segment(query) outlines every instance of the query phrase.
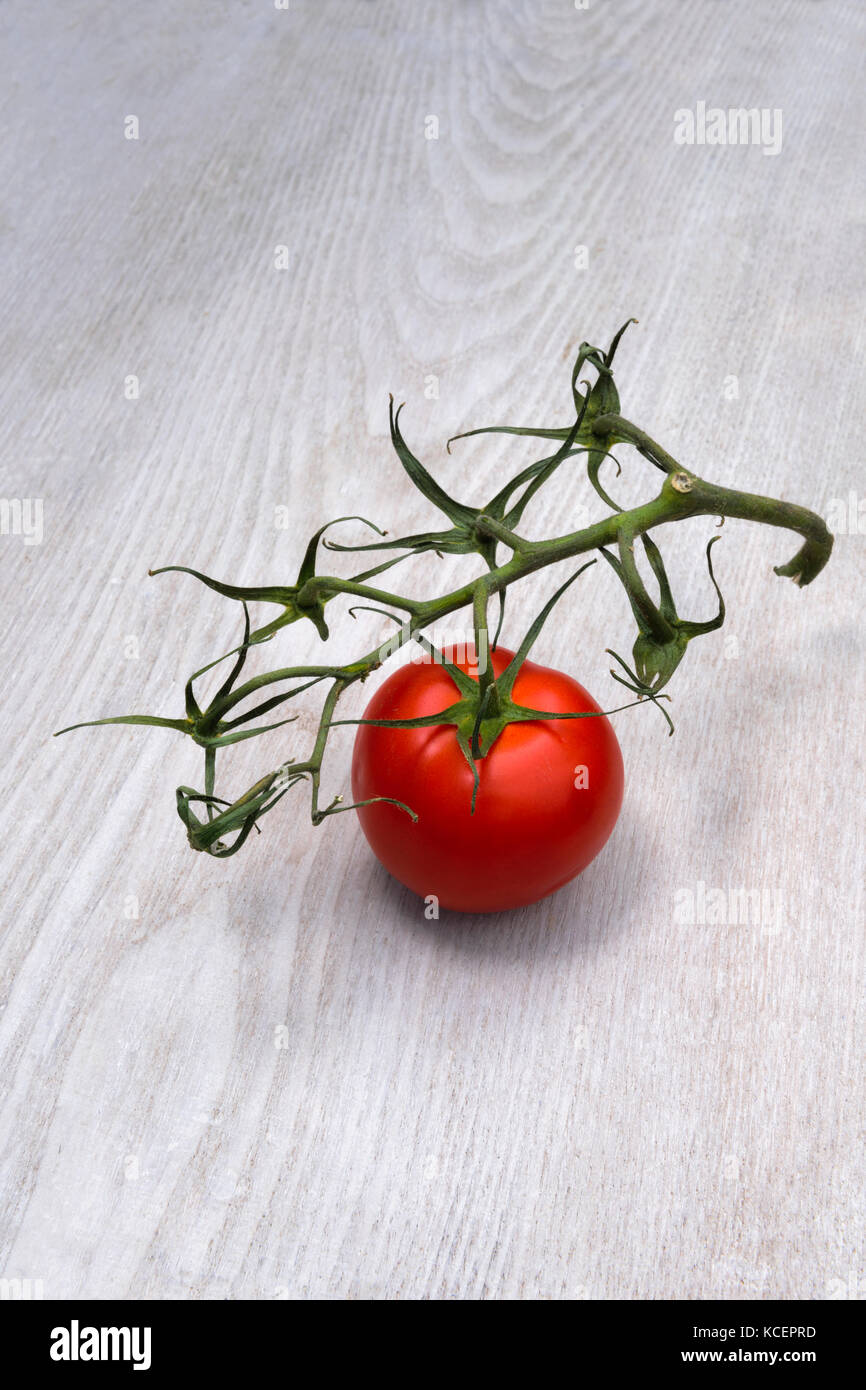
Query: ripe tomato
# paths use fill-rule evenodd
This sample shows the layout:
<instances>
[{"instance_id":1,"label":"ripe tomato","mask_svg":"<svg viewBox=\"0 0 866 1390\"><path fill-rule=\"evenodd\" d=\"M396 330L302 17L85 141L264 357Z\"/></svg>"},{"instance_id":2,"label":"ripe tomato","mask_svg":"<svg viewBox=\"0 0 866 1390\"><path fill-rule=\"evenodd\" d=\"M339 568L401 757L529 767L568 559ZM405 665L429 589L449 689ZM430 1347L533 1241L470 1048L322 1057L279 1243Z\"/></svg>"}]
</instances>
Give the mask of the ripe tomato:
<instances>
[{"instance_id":1,"label":"ripe tomato","mask_svg":"<svg viewBox=\"0 0 866 1390\"><path fill-rule=\"evenodd\" d=\"M352 773L353 799L386 796L398 799L419 814L417 823L396 806L378 803L359 809L361 826L376 856L394 877L421 896L435 895L442 907L475 912L509 909L529 904L559 889L587 866L609 838L621 809L624 781L621 751L609 720L602 716L588 719L533 721L509 724L478 764L479 783L474 814L470 813L473 777L451 725L399 730L360 724L355 740ZM364 713L367 719L406 719L442 711L460 697L444 666L427 662L402 666L376 692ZM517 704L554 712L600 710L588 692L567 674L526 661L516 679L512 697ZM447 658L472 676L473 652L450 648ZM500 647L492 656L494 675L502 673L514 654Z\"/></svg>"}]
</instances>

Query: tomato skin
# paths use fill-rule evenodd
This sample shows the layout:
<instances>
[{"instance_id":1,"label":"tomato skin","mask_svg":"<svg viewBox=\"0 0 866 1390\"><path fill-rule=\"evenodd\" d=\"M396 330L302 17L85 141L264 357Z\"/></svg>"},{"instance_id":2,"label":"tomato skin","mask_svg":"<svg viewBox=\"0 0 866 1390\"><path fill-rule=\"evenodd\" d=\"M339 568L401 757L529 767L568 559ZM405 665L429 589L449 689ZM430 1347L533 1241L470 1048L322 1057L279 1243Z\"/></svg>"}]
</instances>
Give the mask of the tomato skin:
<instances>
[{"instance_id":1,"label":"tomato skin","mask_svg":"<svg viewBox=\"0 0 866 1390\"><path fill-rule=\"evenodd\" d=\"M394 877L423 898L434 894L442 907L471 912L506 910L530 904L564 886L589 864L610 837L622 805L624 778L621 750L609 720L603 716L588 719L535 721L507 725L486 756L478 762L479 784L474 814L470 814L473 778L451 725L400 730L360 724L356 737L352 769L353 797L357 802L375 796L391 796L410 806L419 816L417 823L397 807L380 803L358 809L362 829L375 855ZM373 696L363 716L369 719L413 718L444 710L460 696L443 666L427 662L400 667ZM600 711L590 694L567 674L526 661L516 679L513 696L516 703L553 712ZM455 665L472 675L473 652L454 648L445 653ZM500 647L492 656L494 675L502 673L514 654ZM586 787L574 785L581 767L587 768Z\"/></svg>"}]
</instances>

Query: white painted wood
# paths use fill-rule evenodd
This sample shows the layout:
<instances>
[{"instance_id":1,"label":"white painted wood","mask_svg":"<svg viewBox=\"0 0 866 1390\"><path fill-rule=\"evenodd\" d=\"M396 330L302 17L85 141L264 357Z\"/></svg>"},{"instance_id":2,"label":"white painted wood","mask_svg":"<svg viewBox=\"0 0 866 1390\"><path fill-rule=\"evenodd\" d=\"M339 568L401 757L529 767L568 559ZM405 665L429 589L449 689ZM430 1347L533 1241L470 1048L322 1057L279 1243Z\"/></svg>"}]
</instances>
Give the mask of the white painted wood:
<instances>
[{"instance_id":1,"label":"white painted wood","mask_svg":"<svg viewBox=\"0 0 866 1390\"><path fill-rule=\"evenodd\" d=\"M840 534L829 571L803 593L770 572L794 552L787 535L729 522L715 555L730 614L724 632L695 645L674 684L675 739L651 708L617 717L629 787L616 837L577 884L532 909L491 919L425 921L419 903L383 875L348 815L314 831L297 792L238 857L221 864L189 852L172 804L176 784L202 781L197 751L167 732L113 729L49 738L63 723L132 710L180 713L185 674L238 639L236 608L179 574L147 579L147 566L181 562L240 583L291 581L308 534L327 517L358 510L396 532L434 519L403 479L387 439L387 391L406 399L406 437L449 487L480 502L533 446L500 438L443 449L448 434L476 424L565 420L571 355L582 337L604 341L632 313L618 368L624 412L706 477L828 509L862 488L862 8L850 0L742 6L633 0L498 3L252 3L110 7L76 0L16 7L6 40L2 89L2 497L44 499L43 544L2 536L4 814L0 1276L43 1279L46 1296L182 1298L548 1298L819 1297L863 1288L863 534ZM538 649L613 703L605 646L629 650L629 622L612 574L585 575ZM782 109L783 148L675 146L674 113L698 105ZM777 893L780 913L758 923L678 924L677 906L696 885ZM715 611L701 556L711 520L669 535L672 580L690 616ZM298 729L237 751L233 792L305 744L317 708L311 698ZM526 529L553 535L588 497L576 471L571 497L540 496ZM554 580L542 574L511 597L518 636ZM472 569L451 560L407 569L420 593ZM337 621L334 651L359 652L377 620ZM343 730L326 767L329 793L346 788L351 737ZM316 635L293 628L278 638L287 661L317 656ZM648 496L657 479L631 456L621 495ZM275 507L288 504L292 530L275 528Z\"/></svg>"}]
</instances>

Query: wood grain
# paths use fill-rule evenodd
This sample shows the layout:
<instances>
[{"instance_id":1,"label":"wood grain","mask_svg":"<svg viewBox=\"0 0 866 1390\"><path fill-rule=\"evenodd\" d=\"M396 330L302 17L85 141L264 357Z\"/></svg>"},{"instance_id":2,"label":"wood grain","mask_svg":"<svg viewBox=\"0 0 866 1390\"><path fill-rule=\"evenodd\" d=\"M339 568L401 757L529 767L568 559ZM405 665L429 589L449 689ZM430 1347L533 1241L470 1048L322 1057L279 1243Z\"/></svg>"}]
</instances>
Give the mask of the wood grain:
<instances>
[{"instance_id":1,"label":"wood grain","mask_svg":"<svg viewBox=\"0 0 866 1390\"><path fill-rule=\"evenodd\" d=\"M804 593L771 574L794 551L786 535L728 522L715 555L730 615L723 633L696 643L674 686L675 739L652 708L618 717L629 788L617 834L575 885L531 909L484 920L450 915L436 923L372 861L351 816L312 830L302 795L286 801L242 854L222 864L189 852L172 804L175 785L201 780L197 755L167 732L117 729L49 736L73 720L136 710L180 714L184 676L239 637L235 608L180 574L147 579L147 566L180 562L240 583L291 581L308 534L328 517L359 511L398 533L433 521L403 479L387 439L387 392L405 400L409 442L455 493L480 502L533 446L497 437L443 449L454 430L497 421L549 423L567 416L570 359L581 338L605 341L630 313L639 317L619 351L623 410L710 479L828 509L862 487L862 8L850 0L742 6L655 0L369 3L117 5L36 2L7 20L3 82L0 494L44 500L43 544L1 536L4 772L0 1277L41 1279L49 1297L478 1299L831 1297L863 1286L863 533L840 533L829 570ZM583 579L538 650L612 702L606 646L628 649L629 622L613 576L595 569ZM674 112L697 104L782 109L783 148L675 146ZM670 534L671 579L690 617L715 611L701 556L711 519ZM699 886L774 894L779 910L757 922L682 922L682 901ZM300 726L236 752L233 791L305 744L316 708L310 700ZM551 535L588 500L575 475L573 496L540 495L526 529ZM544 573L512 593L510 621L519 634L554 582ZM366 649L375 617L335 622L334 658ZM405 570L420 593L473 570L457 559ZM343 730L326 767L329 791L345 790L351 736ZM293 627L278 639L288 660L313 660L318 639ZM629 458L621 495L649 496L646 465Z\"/></svg>"}]
</instances>

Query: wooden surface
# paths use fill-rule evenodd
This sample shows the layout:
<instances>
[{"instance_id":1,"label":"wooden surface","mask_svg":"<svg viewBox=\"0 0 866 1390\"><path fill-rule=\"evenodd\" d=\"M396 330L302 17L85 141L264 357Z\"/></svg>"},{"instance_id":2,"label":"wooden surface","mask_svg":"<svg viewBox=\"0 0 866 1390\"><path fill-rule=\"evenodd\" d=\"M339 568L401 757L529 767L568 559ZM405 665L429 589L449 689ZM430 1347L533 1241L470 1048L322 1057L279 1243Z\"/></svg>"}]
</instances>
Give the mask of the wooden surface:
<instances>
[{"instance_id":1,"label":"wooden surface","mask_svg":"<svg viewBox=\"0 0 866 1390\"><path fill-rule=\"evenodd\" d=\"M825 1298L864 1289L863 1002L863 535L848 523L826 573L805 592L771 574L796 548L789 535L729 521L714 554L730 617L723 632L697 641L673 684L674 739L651 707L617 716L628 794L614 839L576 884L533 908L484 920L444 914L438 924L373 862L352 815L312 829L298 789L237 857L221 863L191 852L174 809L174 787L202 781L198 750L169 732L110 728L49 737L73 720L138 710L180 715L185 675L238 640L239 611L182 574L147 579L148 566L181 562L238 583L291 582L309 532L328 518L357 510L398 534L435 521L402 475L387 438L388 391L404 399L407 440L457 495L480 502L533 455L531 442L496 438L443 449L452 431L498 421L554 423L567 418L570 361L581 338L604 342L633 313L617 364L624 412L704 477L831 511L835 499L862 498L862 8L852 0L735 5L714 0L485 3L256 3L120 6L76 0L13 7L3 45L1 496L44 499L44 541L1 536L3 652L2 1145L0 1276L42 1280L46 1296L181 1298ZM630 620L613 574L594 568L571 593L537 649L614 704L604 647L630 648ZM674 144L674 113L698 104L783 111L782 150ZM712 518L669 532L671 578L688 617L715 611L702 557ZM233 793L308 743L318 706L310 699L298 726L242 748L227 765ZM760 921L683 921L698 886L766 894ZM539 496L525 530L542 537L579 523L590 498L576 470L573 489ZM509 636L518 636L555 583L546 573L512 592ZM419 593L475 572L472 559L401 570ZM335 621L334 660L368 649L377 618ZM293 626L260 659L319 660L318 638ZM621 497L652 496L658 475L625 449ZM351 734L342 730L326 762L325 791L346 791Z\"/></svg>"}]
</instances>

